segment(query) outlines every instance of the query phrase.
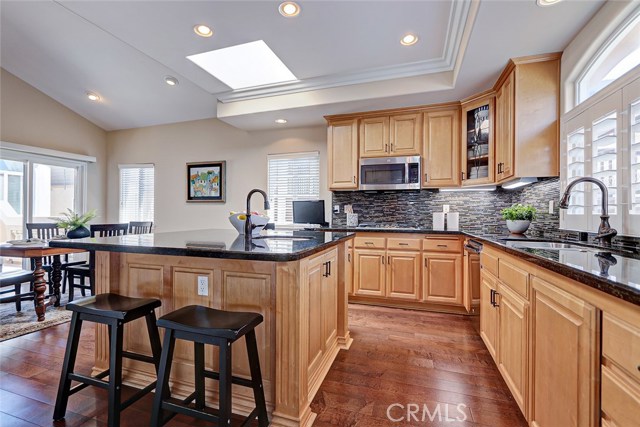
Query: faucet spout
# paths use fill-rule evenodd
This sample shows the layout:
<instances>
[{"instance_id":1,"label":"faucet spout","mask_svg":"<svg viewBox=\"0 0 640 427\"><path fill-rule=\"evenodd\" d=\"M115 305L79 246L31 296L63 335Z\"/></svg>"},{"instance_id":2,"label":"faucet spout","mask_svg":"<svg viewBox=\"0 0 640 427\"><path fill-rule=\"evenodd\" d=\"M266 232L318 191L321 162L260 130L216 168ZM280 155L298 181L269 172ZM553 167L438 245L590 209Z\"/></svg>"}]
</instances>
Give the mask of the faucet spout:
<instances>
[{"instance_id":1,"label":"faucet spout","mask_svg":"<svg viewBox=\"0 0 640 427\"><path fill-rule=\"evenodd\" d=\"M253 189L247 194L246 205L246 209L245 232L245 238L251 238L252 231L255 227L251 221L251 205L250 207L251 198L255 193L259 193L263 196L264 202L264 210L270 209L270 204L268 198L268 196L265 191L258 189Z\"/></svg>"},{"instance_id":2,"label":"faucet spout","mask_svg":"<svg viewBox=\"0 0 640 427\"><path fill-rule=\"evenodd\" d=\"M602 181L591 177L580 177L571 182L567 187L560 200L559 205L559 209L567 209L569 205L569 201L572 189L577 185L583 182L589 182L598 186L602 193L601 217L601 222L598 229L597 239L601 240L604 246L610 246L612 238L617 235L617 231L609 225L608 204L608 190Z\"/></svg>"}]
</instances>

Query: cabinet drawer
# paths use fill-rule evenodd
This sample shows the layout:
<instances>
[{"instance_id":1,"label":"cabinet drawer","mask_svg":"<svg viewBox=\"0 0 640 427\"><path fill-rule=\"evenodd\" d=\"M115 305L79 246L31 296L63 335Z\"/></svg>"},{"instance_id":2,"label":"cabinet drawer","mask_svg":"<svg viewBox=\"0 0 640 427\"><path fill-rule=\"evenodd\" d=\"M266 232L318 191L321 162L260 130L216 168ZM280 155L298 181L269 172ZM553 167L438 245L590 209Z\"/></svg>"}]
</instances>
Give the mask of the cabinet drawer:
<instances>
[{"instance_id":1,"label":"cabinet drawer","mask_svg":"<svg viewBox=\"0 0 640 427\"><path fill-rule=\"evenodd\" d=\"M498 258L491 254L486 251L481 251L481 264L482 268L493 274L496 278L498 275Z\"/></svg>"},{"instance_id":2,"label":"cabinet drawer","mask_svg":"<svg viewBox=\"0 0 640 427\"><path fill-rule=\"evenodd\" d=\"M498 259L498 278L515 291L524 297L528 299L528 280L529 276L527 272L502 259Z\"/></svg>"},{"instance_id":3,"label":"cabinet drawer","mask_svg":"<svg viewBox=\"0 0 640 427\"><path fill-rule=\"evenodd\" d=\"M620 366L628 375L640 382L640 329L623 321L616 318L605 312L603 313L602 334L602 350L603 356Z\"/></svg>"},{"instance_id":4,"label":"cabinet drawer","mask_svg":"<svg viewBox=\"0 0 640 427\"><path fill-rule=\"evenodd\" d=\"M427 251L444 252L461 252L461 245L460 240L456 238L457 239L423 239L423 250Z\"/></svg>"},{"instance_id":5,"label":"cabinet drawer","mask_svg":"<svg viewBox=\"0 0 640 427\"><path fill-rule=\"evenodd\" d=\"M607 419L612 420L611 424L618 426L635 426L640 418L640 392L639 387L617 370L611 369L607 366L602 366L601 397L601 409L605 414Z\"/></svg>"},{"instance_id":6,"label":"cabinet drawer","mask_svg":"<svg viewBox=\"0 0 640 427\"><path fill-rule=\"evenodd\" d=\"M421 240L417 239L395 238L387 238L387 248L390 249L413 250L420 250Z\"/></svg>"},{"instance_id":7,"label":"cabinet drawer","mask_svg":"<svg viewBox=\"0 0 640 427\"><path fill-rule=\"evenodd\" d=\"M385 238L381 237L355 237L355 248L370 248L385 249Z\"/></svg>"}]
</instances>

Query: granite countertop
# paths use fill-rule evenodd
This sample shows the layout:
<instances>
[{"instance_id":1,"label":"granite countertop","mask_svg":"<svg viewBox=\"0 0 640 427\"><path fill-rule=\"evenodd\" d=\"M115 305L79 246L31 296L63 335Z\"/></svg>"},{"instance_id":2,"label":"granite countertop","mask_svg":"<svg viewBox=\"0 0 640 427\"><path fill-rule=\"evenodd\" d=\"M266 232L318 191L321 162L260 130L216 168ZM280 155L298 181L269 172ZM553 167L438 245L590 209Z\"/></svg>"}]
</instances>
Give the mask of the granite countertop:
<instances>
[{"instance_id":1,"label":"granite countertop","mask_svg":"<svg viewBox=\"0 0 640 427\"><path fill-rule=\"evenodd\" d=\"M206 229L202 230L170 232L98 238L88 238L68 240L57 240L49 242L50 247L62 247L88 250L167 255L270 261L292 261L307 257L355 236L352 232L317 231L277 231L263 232L261 238L253 238L249 241L234 230L220 229Z\"/></svg>"},{"instance_id":2,"label":"granite countertop","mask_svg":"<svg viewBox=\"0 0 640 427\"><path fill-rule=\"evenodd\" d=\"M513 246L513 241L563 241L558 239L548 238L529 238L521 236L469 232L462 230L434 230L426 228L408 228L404 227L394 228L386 226L382 227L357 227L353 228L337 227L322 228L322 230L363 232L411 233L430 234L449 234L466 236L485 244L490 245L522 259L550 270L581 283L636 305L640 305L640 256L637 252L609 249L593 245L584 245L585 250L555 249L557 250L543 249L517 248ZM601 271L601 264L605 265L609 264L608 271ZM582 245L582 242L565 241L574 245Z\"/></svg>"}]
</instances>

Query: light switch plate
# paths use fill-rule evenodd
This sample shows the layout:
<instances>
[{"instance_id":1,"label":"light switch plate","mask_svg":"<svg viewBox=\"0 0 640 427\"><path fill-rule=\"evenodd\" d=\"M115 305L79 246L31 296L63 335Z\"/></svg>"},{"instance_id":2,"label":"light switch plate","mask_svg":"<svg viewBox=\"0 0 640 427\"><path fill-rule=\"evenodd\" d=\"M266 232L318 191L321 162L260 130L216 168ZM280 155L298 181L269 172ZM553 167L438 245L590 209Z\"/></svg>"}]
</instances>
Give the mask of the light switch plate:
<instances>
[{"instance_id":1,"label":"light switch plate","mask_svg":"<svg viewBox=\"0 0 640 427\"><path fill-rule=\"evenodd\" d=\"M197 283L198 287L197 291L199 296L208 296L208 276L198 276Z\"/></svg>"},{"instance_id":2,"label":"light switch plate","mask_svg":"<svg viewBox=\"0 0 640 427\"><path fill-rule=\"evenodd\" d=\"M448 213L449 211L449 205L443 205L443 213Z\"/></svg>"},{"instance_id":3,"label":"light switch plate","mask_svg":"<svg viewBox=\"0 0 640 427\"><path fill-rule=\"evenodd\" d=\"M334 205L333 208L333 212L336 213L340 213L340 205Z\"/></svg>"},{"instance_id":4,"label":"light switch plate","mask_svg":"<svg viewBox=\"0 0 640 427\"><path fill-rule=\"evenodd\" d=\"M548 212L549 214L553 214L554 208L554 200L550 200L549 203L549 210Z\"/></svg>"}]
</instances>

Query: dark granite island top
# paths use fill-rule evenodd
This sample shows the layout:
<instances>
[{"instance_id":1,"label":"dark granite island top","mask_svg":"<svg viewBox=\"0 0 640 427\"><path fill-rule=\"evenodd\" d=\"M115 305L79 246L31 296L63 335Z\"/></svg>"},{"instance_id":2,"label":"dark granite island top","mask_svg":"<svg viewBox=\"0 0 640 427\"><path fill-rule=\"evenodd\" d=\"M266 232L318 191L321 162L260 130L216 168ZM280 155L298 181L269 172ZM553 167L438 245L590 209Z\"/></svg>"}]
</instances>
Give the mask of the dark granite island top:
<instances>
[{"instance_id":1,"label":"dark granite island top","mask_svg":"<svg viewBox=\"0 0 640 427\"><path fill-rule=\"evenodd\" d=\"M204 229L202 230L168 232L100 238L89 238L51 241L49 246L100 251L196 257L201 257L284 262L298 260L324 250L354 236L352 232L304 231L281 231L263 232L259 238L246 239L234 230L220 229Z\"/></svg>"}]
</instances>

